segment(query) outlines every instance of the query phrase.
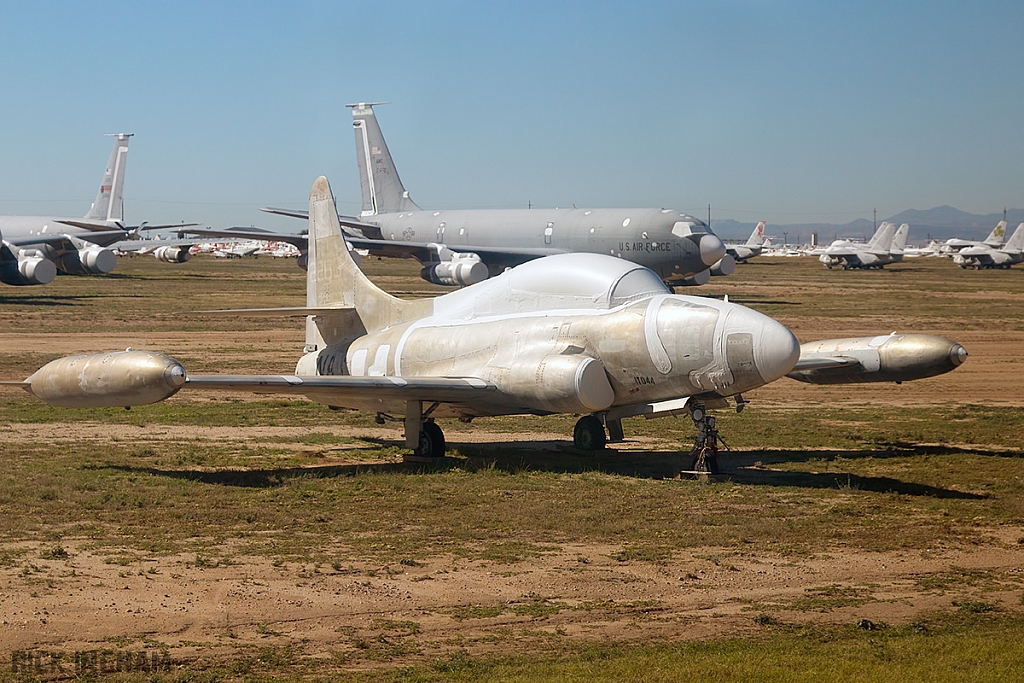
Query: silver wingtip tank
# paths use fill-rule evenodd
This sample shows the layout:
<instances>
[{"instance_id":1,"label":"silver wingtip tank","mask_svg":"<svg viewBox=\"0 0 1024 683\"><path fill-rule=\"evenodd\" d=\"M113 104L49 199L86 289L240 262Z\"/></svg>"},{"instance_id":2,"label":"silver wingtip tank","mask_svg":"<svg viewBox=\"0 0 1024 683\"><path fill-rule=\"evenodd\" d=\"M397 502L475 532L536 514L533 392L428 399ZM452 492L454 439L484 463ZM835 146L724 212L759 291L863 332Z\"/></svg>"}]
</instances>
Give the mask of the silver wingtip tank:
<instances>
[{"instance_id":1,"label":"silver wingtip tank","mask_svg":"<svg viewBox=\"0 0 1024 683\"><path fill-rule=\"evenodd\" d=\"M26 379L22 386L34 396L53 406L71 408L128 407L156 403L172 396L186 383L185 369L175 358L159 353L144 351L129 351L65 357L50 362Z\"/></svg>"},{"instance_id":2,"label":"silver wingtip tank","mask_svg":"<svg viewBox=\"0 0 1024 683\"><path fill-rule=\"evenodd\" d=\"M801 381L816 384L831 384L910 381L939 375L954 370L966 360L968 353L962 345L945 337L925 334L893 334L886 336L823 340L802 344L800 351L800 358L795 368L786 376Z\"/></svg>"}]
</instances>

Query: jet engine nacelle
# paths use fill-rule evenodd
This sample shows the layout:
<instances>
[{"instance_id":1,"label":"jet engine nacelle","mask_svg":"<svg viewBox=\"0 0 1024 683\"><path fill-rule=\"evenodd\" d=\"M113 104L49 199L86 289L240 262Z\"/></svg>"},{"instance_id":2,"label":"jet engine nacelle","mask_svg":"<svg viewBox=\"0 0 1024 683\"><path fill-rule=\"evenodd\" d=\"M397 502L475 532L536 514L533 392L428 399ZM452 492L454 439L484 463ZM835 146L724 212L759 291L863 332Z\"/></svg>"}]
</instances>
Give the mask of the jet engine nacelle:
<instances>
[{"instance_id":1,"label":"jet engine nacelle","mask_svg":"<svg viewBox=\"0 0 1024 683\"><path fill-rule=\"evenodd\" d=\"M671 283L680 286L699 286L707 284L710 280L712 273L711 269L706 269L680 281Z\"/></svg>"},{"instance_id":2,"label":"jet engine nacelle","mask_svg":"<svg viewBox=\"0 0 1024 683\"><path fill-rule=\"evenodd\" d=\"M505 385L518 396L527 398L531 408L545 411L569 413L590 413L608 408L614 400L614 393L602 363L594 358L578 355L549 354L542 357L536 362L529 362L524 359L517 359L507 376L495 380L499 387Z\"/></svg>"},{"instance_id":3,"label":"jet engine nacelle","mask_svg":"<svg viewBox=\"0 0 1024 683\"><path fill-rule=\"evenodd\" d=\"M440 245L430 245L436 248L440 261L426 265L421 271L421 277L425 280L435 284L451 286L467 286L481 282L489 277L489 269L480 259L479 255L472 253L458 253Z\"/></svg>"},{"instance_id":4,"label":"jet engine nacelle","mask_svg":"<svg viewBox=\"0 0 1024 683\"><path fill-rule=\"evenodd\" d=\"M69 274L105 274L113 271L117 263L116 256L112 250L103 248L89 248L80 250L67 252L56 259L56 265L63 271Z\"/></svg>"},{"instance_id":5,"label":"jet engine nacelle","mask_svg":"<svg viewBox=\"0 0 1024 683\"><path fill-rule=\"evenodd\" d=\"M189 249L177 246L161 246L154 250L153 254L156 259L165 263L184 263L192 258L192 254Z\"/></svg>"},{"instance_id":6,"label":"jet engine nacelle","mask_svg":"<svg viewBox=\"0 0 1024 683\"><path fill-rule=\"evenodd\" d=\"M709 268L711 276L727 276L735 272L736 262L732 255L727 254Z\"/></svg>"},{"instance_id":7,"label":"jet engine nacelle","mask_svg":"<svg viewBox=\"0 0 1024 683\"><path fill-rule=\"evenodd\" d=\"M42 256L36 249L29 252L21 250L16 254L12 254L16 258L0 265L0 281L8 285L21 286L42 285L50 283L55 279L57 271L56 266L53 262Z\"/></svg>"},{"instance_id":8,"label":"jet engine nacelle","mask_svg":"<svg viewBox=\"0 0 1024 683\"><path fill-rule=\"evenodd\" d=\"M298 267L305 271L307 270L308 266L308 252L301 252L297 258L296 262Z\"/></svg>"}]
</instances>

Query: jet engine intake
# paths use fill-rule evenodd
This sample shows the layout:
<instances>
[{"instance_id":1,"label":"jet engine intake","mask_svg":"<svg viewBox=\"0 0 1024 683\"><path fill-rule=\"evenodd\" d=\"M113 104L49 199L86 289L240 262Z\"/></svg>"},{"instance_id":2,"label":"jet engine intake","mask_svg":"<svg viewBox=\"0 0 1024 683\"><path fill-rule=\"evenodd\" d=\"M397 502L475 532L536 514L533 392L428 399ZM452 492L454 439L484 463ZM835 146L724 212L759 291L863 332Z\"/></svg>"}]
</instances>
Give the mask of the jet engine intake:
<instances>
[{"instance_id":1,"label":"jet engine intake","mask_svg":"<svg viewBox=\"0 0 1024 683\"><path fill-rule=\"evenodd\" d=\"M421 277L425 280L435 284L451 286L467 286L481 282L489 277L489 270L476 253L463 253L455 252L442 245L430 244L436 251L439 261L427 264L421 271Z\"/></svg>"},{"instance_id":2,"label":"jet engine intake","mask_svg":"<svg viewBox=\"0 0 1024 683\"><path fill-rule=\"evenodd\" d=\"M508 376L507 380L516 395L529 397L531 407L545 411L575 413L591 413L608 408L614 400L614 393L602 363L596 359L581 355L547 354L535 362L527 362L523 359L518 359Z\"/></svg>"},{"instance_id":3,"label":"jet engine intake","mask_svg":"<svg viewBox=\"0 0 1024 683\"><path fill-rule=\"evenodd\" d=\"M161 246L154 250L153 254L156 259L165 263L182 263L186 262L192 258L192 254L188 248L177 246Z\"/></svg>"},{"instance_id":4,"label":"jet engine intake","mask_svg":"<svg viewBox=\"0 0 1024 683\"><path fill-rule=\"evenodd\" d=\"M56 265L65 273L78 275L83 274L105 274L113 271L117 263L116 256L112 250L103 248L88 248L80 250L67 252L56 259Z\"/></svg>"},{"instance_id":5,"label":"jet engine intake","mask_svg":"<svg viewBox=\"0 0 1024 683\"><path fill-rule=\"evenodd\" d=\"M733 256L729 254L727 254L710 267L710 274L713 276L727 276L735 272L736 262Z\"/></svg>"},{"instance_id":6,"label":"jet engine intake","mask_svg":"<svg viewBox=\"0 0 1024 683\"><path fill-rule=\"evenodd\" d=\"M7 261L0 265L0 281L8 285L19 286L44 285L50 283L55 279L57 271L56 266L53 262L42 256L38 250L19 250L17 254L12 254L15 258Z\"/></svg>"}]
</instances>

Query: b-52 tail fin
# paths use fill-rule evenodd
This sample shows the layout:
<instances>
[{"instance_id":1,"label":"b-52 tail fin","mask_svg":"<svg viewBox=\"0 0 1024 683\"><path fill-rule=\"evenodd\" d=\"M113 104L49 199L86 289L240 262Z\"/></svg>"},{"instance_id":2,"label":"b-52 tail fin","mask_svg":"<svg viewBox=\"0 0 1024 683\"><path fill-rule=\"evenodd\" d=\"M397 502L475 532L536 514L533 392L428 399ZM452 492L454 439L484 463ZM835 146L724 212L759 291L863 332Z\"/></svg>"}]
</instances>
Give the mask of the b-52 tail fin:
<instances>
[{"instance_id":1,"label":"b-52 tail fin","mask_svg":"<svg viewBox=\"0 0 1024 683\"><path fill-rule=\"evenodd\" d=\"M116 139L96 198L89 212L85 215L84 219L99 220L109 222L123 220L123 190L129 140L132 135L120 133L110 135Z\"/></svg>"},{"instance_id":2,"label":"b-52 tail fin","mask_svg":"<svg viewBox=\"0 0 1024 683\"><path fill-rule=\"evenodd\" d=\"M387 103L362 103L346 105L352 109L362 200L362 216L405 211L416 211L420 208L411 200L400 179L374 114L373 105Z\"/></svg>"}]
</instances>

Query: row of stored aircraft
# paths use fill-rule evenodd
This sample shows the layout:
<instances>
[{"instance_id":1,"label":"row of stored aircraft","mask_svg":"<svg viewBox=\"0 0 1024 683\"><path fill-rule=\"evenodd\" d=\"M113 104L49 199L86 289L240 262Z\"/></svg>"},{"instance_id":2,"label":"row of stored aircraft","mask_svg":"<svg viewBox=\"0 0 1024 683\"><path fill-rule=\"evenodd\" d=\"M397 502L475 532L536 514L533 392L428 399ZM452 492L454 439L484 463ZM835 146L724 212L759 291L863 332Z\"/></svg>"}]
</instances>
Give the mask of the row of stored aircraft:
<instances>
[{"instance_id":1,"label":"row of stored aircraft","mask_svg":"<svg viewBox=\"0 0 1024 683\"><path fill-rule=\"evenodd\" d=\"M128 351L62 358L52 361L22 381L7 381L52 405L71 408L144 405L164 400L183 389L301 395L329 406L372 412L381 423L390 420L404 424L406 446L417 460L436 460L444 455L447 443L437 418L452 417L465 421L497 415L570 413L580 415L572 435L576 448L591 452L623 438L623 418L689 415L698 431L692 468L716 471L717 430L707 408L747 405L742 394L786 376L810 383L902 382L949 372L963 363L968 353L960 344L940 336L913 334L822 340L801 345L783 324L744 306L714 299L673 294L661 273L612 254L561 253L527 261L492 277L435 298L401 300L378 288L359 270L326 177L314 182L309 199L305 307L217 310L206 314L237 316L294 316L306 319L305 347L292 375L191 375L177 359L152 351Z\"/></svg>"},{"instance_id":2,"label":"row of stored aircraft","mask_svg":"<svg viewBox=\"0 0 1024 683\"><path fill-rule=\"evenodd\" d=\"M548 255L575 252L603 253L641 263L675 286L707 284L711 276L732 274L736 261L703 221L676 210L648 208L632 209L431 210L420 210L403 186L375 116L372 103L351 104L361 185L362 211L359 216L341 216L341 222L352 245L373 255L411 257L422 263L421 277L437 284L463 286L482 281L513 266ZM138 229L183 228L187 225L125 227L122 218L122 200L129 134L118 134L95 202L84 218L40 217L1 217L0 281L14 285L47 284L60 272L70 274L98 274L110 272L116 265L115 251L152 250L158 260L181 263L189 258L189 239L168 240L158 245L136 243ZM267 239L266 231L237 229L190 231L192 242L210 238ZM306 235L294 234L274 237L291 243L306 253ZM306 218L305 212L268 208L267 212Z\"/></svg>"},{"instance_id":3,"label":"row of stored aircraft","mask_svg":"<svg viewBox=\"0 0 1024 683\"><path fill-rule=\"evenodd\" d=\"M179 244L175 241L158 242L139 240L138 230L180 228L198 224L146 225L126 226L123 220L123 194L130 134L114 134L114 144L95 199L88 212L82 218L47 216L0 216L0 281L10 285L41 285L50 283L59 272L66 274L107 274L116 268L116 252L130 253L144 249L151 251L158 260L170 263L183 262L191 256L187 244Z\"/></svg>"}]
</instances>

